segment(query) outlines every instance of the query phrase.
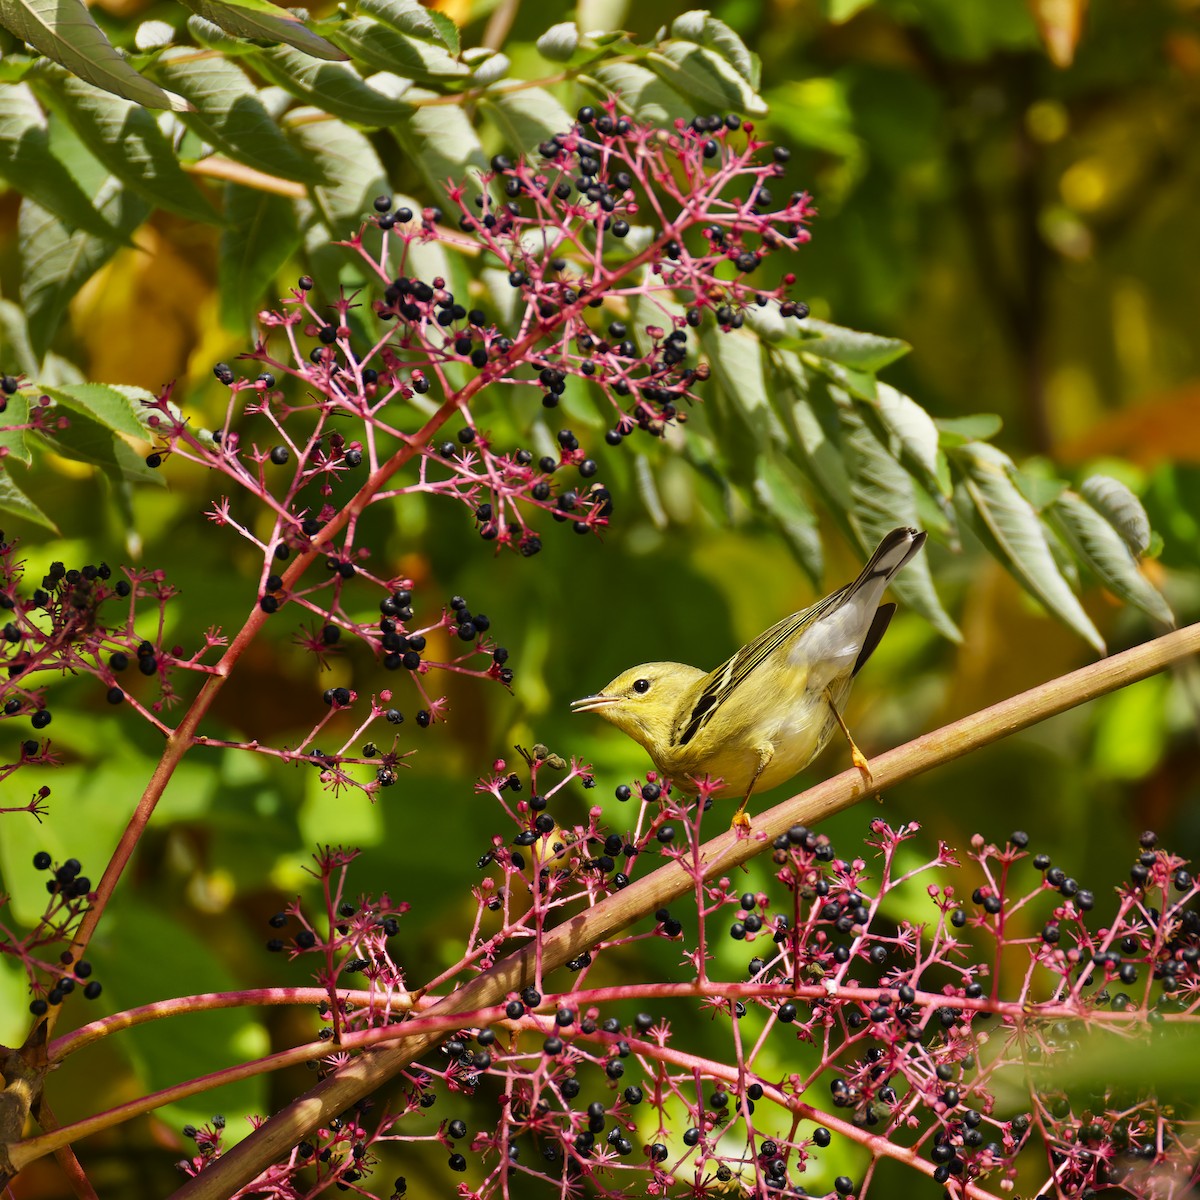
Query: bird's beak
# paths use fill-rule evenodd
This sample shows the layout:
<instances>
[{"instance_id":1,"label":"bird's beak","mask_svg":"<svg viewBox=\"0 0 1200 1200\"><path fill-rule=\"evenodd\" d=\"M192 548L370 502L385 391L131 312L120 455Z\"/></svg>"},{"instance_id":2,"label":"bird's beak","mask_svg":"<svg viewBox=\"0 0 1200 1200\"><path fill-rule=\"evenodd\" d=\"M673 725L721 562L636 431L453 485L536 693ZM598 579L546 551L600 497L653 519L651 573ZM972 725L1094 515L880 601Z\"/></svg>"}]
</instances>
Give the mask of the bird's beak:
<instances>
[{"instance_id":1,"label":"bird's beak","mask_svg":"<svg viewBox=\"0 0 1200 1200\"><path fill-rule=\"evenodd\" d=\"M570 706L572 713L591 712L619 702L620 697L607 695L601 693L584 697L571 702Z\"/></svg>"}]
</instances>

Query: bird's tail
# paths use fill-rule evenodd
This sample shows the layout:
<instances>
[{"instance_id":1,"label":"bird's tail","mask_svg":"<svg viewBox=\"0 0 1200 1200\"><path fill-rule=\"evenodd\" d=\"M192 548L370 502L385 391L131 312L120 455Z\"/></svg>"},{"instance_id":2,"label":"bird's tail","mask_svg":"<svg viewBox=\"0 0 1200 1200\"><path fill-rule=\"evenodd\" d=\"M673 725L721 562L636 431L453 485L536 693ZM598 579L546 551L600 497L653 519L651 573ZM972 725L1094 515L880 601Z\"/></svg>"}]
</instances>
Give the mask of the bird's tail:
<instances>
[{"instance_id":1,"label":"bird's tail","mask_svg":"<svg viewBox=\"0 0 1200 1200\"><path fill-rule=\"evenodd\" d=\"M901 527L891 531L883 538L858 577L848 588L846 595L847 600L863 587L877 580L883 580L880 592L887 584L922 547L926 539L926 533L910 527Z\"/></svg>"}]
</instances>

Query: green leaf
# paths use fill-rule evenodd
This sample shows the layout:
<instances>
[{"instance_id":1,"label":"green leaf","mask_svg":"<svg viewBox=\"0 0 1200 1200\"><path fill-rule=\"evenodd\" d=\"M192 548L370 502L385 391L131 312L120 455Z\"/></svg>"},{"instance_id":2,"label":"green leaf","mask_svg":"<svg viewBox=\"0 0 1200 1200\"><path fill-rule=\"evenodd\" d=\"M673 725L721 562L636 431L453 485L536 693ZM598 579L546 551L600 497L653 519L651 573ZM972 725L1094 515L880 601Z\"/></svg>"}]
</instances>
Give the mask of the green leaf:
<instances>
[{"instance_id":1,"label":"green leaf","mask_svg":"<svg viewBox=\"0 0 1200 1200\"><path fill-rule=\"evenodd\" d=\"M761 81L761 63L759 59L727 24L711 16L707 10L692 10L675 19L671 28L672 36L682 41L697 43L712 50L733 68L751 88L758 89Z\"/></svg>"},{"instance_id":2,"label":"green leaf","mask_svg":"<svg viewBox=\"0 0 1200 1200\"><path fill-rule=\"evenodd\" d=\"M710 327L701 336L701 343L720 393L719 403L706 406L709 419L718 435L731 477L737 483L748 486L753 483L759 453L774 440L783 443L787 438L768 402L763 349L757 338L742 332L724 332Z\"/></svg>"},{"instance_id":3,"label":"green leaf","mask_svg":"<svg viewBox=\"0 0 1200 1200\"><path fill-rule=\"evenodd\" d=\"M920 527L921 521L912 479L863 419L849 397L837 398L837 389L832 389L845 437L846 459L851 481L850 527L864 559L873 551L885 534L901 525ZM928 556L920 555L890 583L891 589L902 602L925 616L936 630L952 641L962 642L962 634L942 605L933 582Z\"/></svg>"},{"instance_id":4,"label":"green leaf","mask_svg":"<svg viewBox=\"0 0 1200 1200\"><path fill-rule=\"evenodd\" d=\"M952 465L956 467L961 485L955 495L962 519L970 524L993 554L1046 608L1102 654L1106 653L1104 642L1059 569L1038 515L1013 482L1012 474L1015 469L1010 459L993 445L974 442L949 451Z\"/></svg>"},{"instance_id":5,"label":"green leaf","mask_svg":"<svg viewBox=\"0 0 1200 1200\"><path fill-rule=\"evenodd\" d=\"M374 148L364 135L340 122L316 119L321 115L316 109L295 109L287 115L294 140L320 172L320 181L309 189L310 195L324 225L335 238L346 238L355 233L372 210L373 197L384 193L391 194L391 186Z\"/></svg>"},{"instance_id":6,"label":"green leaf","mask_svg":"<svg viewBox=\"0 0 1200 1200\"><path fill-rule=\"evenodd\" d=\"M1079 490L1084 498L1121 536L1135 557L1141 557L1149 550L1152 534L1149 518L1138 497L1123 483L1109 476L1093 475L1083 481Z\"/></svg>"},{"instance_id":7,"label":"green leaf","mask_svg":"<svg viewBox=\"0 0 1200 1200\"><path fill-rule=\"evenodd\" d=\"M1075 553L1111 592L1169 628L1174 628L1174 616L1164 597L1142 574L1124 538L1102 514L1080 496L1068 490L1063 492L1047 510L1047 515L1056 529Z\"/></svg>"},{"instance_id":8,"label":"green leaf","mask_svg":"<svg viewBox=\"0 0 1200 1200\"><path fill-rule=\"evenodd\" d=\"M14 428L0 428L0 463L18 461L27 467L32 461L32 453L28 445L27 430ZM19 392L9 396L0 396L3 406L0 410L0 426L17 426L26 424L29 418L30 406L29 397Z\"/></svg>"},{"instance_id":9,"label":"green leaf","mask_svg":"<svg viewBox=\"0 0 1200 1200\"><path fill-rule=\"evenodd\" d=\"M956 418L935 418L935 424L939 432L939 442L945 448L961 446L969 442L984 442L989 440L1001 430L1003 425L1002 419L996 414L985 413Z\"/></svg>"},{"instance_id":10,"label":"green leaf","mask_svg":"<svg viewBox=\"0 0 1200 1200\"><path fill-rule=\"evenodd\" d=\"M316 182L317 168L299 154L280 131L275 117L262 101L246 73L234 63L208 52L180 49L166 51L153 68L153 74L167 86L185 96L195 107L195 112L181 114L179 119L199 137L230 157L257 170L306 183Z\"/></svg>"},{"instance_id":11,"label":"green leaf","mask_svg":"<svg viewBox=\"0 0 1200 1200\"><path fill-rule=\"evenodd\" d=\"M37 377L40 367L40 356L34 353L30 340L25 313L15 304L0 297L0 359L10 374L22 374L30 378Z\"/></svg>"},{"instance_id":12,"label":"green leaf","mask_svg":"<svg viewBox=\"0 0 1200 1200\"><path fill-rule=\"evenodd\" d=\"M179 97L170 95L133 69L114 48L80 0L0 0L0 25L76 75L99 88L149 108L183 110L188 106Z\"/></svg>"},{"instance_id":13,"label":"green leaf","mask_svg":"<svg viewBox=\"0 0 1200 1200\"><path fill-rule=\"evenodd\" d=\"M358 12L385 24L397 31L415 38L439 43L454 54L460 53L460 41L457 26L449 18L426 7L417 0L359 0L356 8Z\"/></svg>"},{"instance_id":14,"label":"green leaf","mask_svg":"<svg viewBox=\"0 0 1200 1200\"><path fill-rule=\"evenodd\" d=\"M410 81L394 75L386 77L392 86L389 91L378 90L370 81L364 81L350 64L318 61L285 45L259 53L254 60L254 68L267 79L303 102L342 120L373 128L383 127L408 118L413 109L400 98L412 85Z\"/></svg>"},{"instance_id":15,"label":"green leaf","mask_svg":"<svg viewBox=\"0 0 1200 1200\"><path fill-rule=\"evenodd\" d=\"M815 516L803 498L802 479L798 470L785 456L773 447L768 447L758 460L752 491L757 501L775 521L813 587L820 587L824 569L824 556Z\"/></svg>"},{"instance_id":16,"label":"green leaf","mask_svg":"<svg viewBox=\"0 0 1200 1200\"><path fill-rule=\"evenodd\" d=\"M804 467L808 478L819 491L826 506L849 532L849 513L846 505L851 491L851 479L846 463L846 454L840 420L826 380L808 370L797 355L789 351L772 351L769 357L771 368L769 395L774 409L786 426L794 453Z\"/></svg>"},{"instance_id":17,"label":"green leaf","mask_svg":"<svg viewBox=\"0 0 1200 1200\"><path fill-rule=\"evenodd\" d=\"M232 991L240 985L226 953L213 940L185 927L150 904L129 899L109 906L105 918L105 935L94 942L88 953L104 982L109 1001L118 1011L166 994L161 964L153 948L169 943L178 957L171 965L171 994L186 995L214 991ZM178 1017L149 1022L128 1030L123 1046L131 1055L147 1090L154 1091L227 1067L232 1067L269 1052L270 1044L262 1023L250 1008L239 1007L190 1014L185 1018L192 1032L184 1036ZM179 1100L162 1111L162 1118L176 1125L186 1121L202 1125L216 1107L228 1117L232 1129L239 1117L269 1108L266 1081L260 1076L227 1084L216 1090Z\"/></svg>"},{"instance_id":18,"label":"green leaf","mask_svg":"<svg viewBox=\"0 0 1200 1200\"><path fill-rule=\"evenodd\" d=\"M342 60L346 57L344 53L309 29L287 9L259 0L181 0L185 7L234 36L274 43L285 43L315 58L330 60Z\"/></svg>"},{"instance_id":19,"label":"green leaf","mask_svg":"<svg viewBox=\"0 0 1200 1200\"><path fill-rule=\"evenodd\" d=\"M114 240L81 231L72 232L54 215L27 197L22 203L18 223L22 268L21 292L32 349L39 359L45 354L68 306L85 282L111 258L119 247ZM111 177L96 192L96 202L104 216L125 236L131 235L149 215L151 206Z\"/></svg>"},{"instance_id":20,"label":"green leaf","mask_svg":"<svg viewBox=\"0 0 1200 1200\"><path fill-rule=\"evenodd\" d=\"M147 403L154 399L147 390L126 385L111 385L95 383L81 383L41 389L57 403L77 414L85 415L105 430L140 439L147 438Z\"/></svg>"},{"instance_id":21,"label":"green leaf","mask_svg":"<svg viewBox=\"0 0 1200 1200\"><path fill-rule=\"evenodd\" d=\"M0 466L0 512L12 517L16 517L40 526L55 534L59 533L58 527L16 484L6 466Z\"/></svg>"},{"instance_id":22,"label":"green leaf","mask_svg":"<svg viewBox=\"0 0 1200 1200\"><path fill-rule=\"evenodd\" d=\"M449 79L464 78L470 75L470 68L454 56L441 44L420 39L398 31L387 24L367 17L352 17L328 25L325 30L329 39L356 59L374 69L394 73L423 82L443 82Z\"/></svg>"},{"instance_id":23,"label":"green leaf","mask_svg":"<svg viewBox=\"0 0 1200 1200\"><path fill-rule=\"evenodd\" d=\"M231 183L226 188L225 214L228 224L220 243L218 274L222 324L231 331L245 332L272 281L300 244L301 236L293 203L285 197Z\"/></svg>"},{"instance_id":24,"label":"green leaf","mask_svg":"<svg viewBox=\"0 0 1200 1200\"><path fill-rule=\"evenodd\" d=\"M767 114L766 104L744 77L719 54L695 43L684 41L665 42L647 55L645 61L662 80L701 110L736 111L756 116Z\"/></svg>"},{"instance_id":25,"label":"green leaf","mask_svg":"<svg viewBox=\"0 0 1200 1200\"><path fill-rule=\"evenodd\" d=\"M501 132L509 146L520 152L550 138L555 134L571 128L572 118L552 94L542 88L514 89L485 91L481 98L484 113Z\"/></svg>"},{"instance_id":26,"label":"green leaf","mask_svg":"<svg viewBox=\"0 0 1200 1200\"><path fill-rule=\"evenodd\" d=\"M0 174L19 195L30 197L73 229L82 229L98 237L124 242L122 235L102 218L50 145L47 121L29 86L22 83L0 87Z\"/></svg>"},{"instance_id":27,"label":"green leaf","mask_svg":"<svg viewBox=\"0 0 1200 1200\"><path fill-rule=\"evenodd\" d=\"M415 162L429 186L434 189L452 225L459 210L458 204L450 201L445 189L449 180L465 181L472 185L465 199L478 192L478 183L472 183L477 172L488 170L488 158L467 114L457 105L434 105L417 108L411 119L393 127L393 133L404 152ZM433 93L421 92L414 99L429 97Z\"/></svg>"},{"instance_id":28,"label":"green leaf","mask_svg":"<svg viewBox=\"0 0 1200 1200\"><path fill-rule=\"evenodd\" d=\"M42 70L35 85L40 93L66 119L109 172L154 205L201 223L219 223L220 217L199 188L180 166L175 151L151 114L143 107L97 88L57 68Z\"/></svg>"},{"instance_id":29,"label":"green leaf","mask_svg":"<svg viewBox=\"0 0 1200 1200\"><path fill-rule=\"evenodd\" d=\"M878 383L877 389L878 402L875 409L883 425L899 447L901 460L910 464L932 495L952 496L953 489L946 460L940 449L937 427L928 413L909 397L886 384Z\"/></svg>"},{"instance_id":30,"label":"green leaf","mask_svg":"<svg viewBox=\"0 0 1200 1200\"><path fill-rule=\"evenodd\" d=\"M796 345L805 352L859 371L877 372L911 351L911 346L903 340L852 330L810 318L798 323L801 338Z\"/></svg>"},{"instance_id":31,"label":"green leaf","mask_svg":"<svg viewBox=\"0 0 1200 1200\"><path fill-rule=\"evenodd\" d=\"M695 113L695 106L684 99L648 68L631 62L605 63L595 68L590 78L582 75L579 82L591 87L601 98L610 94L617 97L619 109L645 122L667 124L678 118L688 118Z\"/></svg>"},{"instance_id":32,"label":"green leaf","mask_svg":"<svg viewBox=\"0 0 1200 1200\"><path fill-rule=\"evenodd\" d=\"M555 25L550 28L537 39L536 44L539 53L548 60L554 62L568 62L573 56L579 44L579 32L575 21L566 21Z\"/></svg>"}]
</instances>

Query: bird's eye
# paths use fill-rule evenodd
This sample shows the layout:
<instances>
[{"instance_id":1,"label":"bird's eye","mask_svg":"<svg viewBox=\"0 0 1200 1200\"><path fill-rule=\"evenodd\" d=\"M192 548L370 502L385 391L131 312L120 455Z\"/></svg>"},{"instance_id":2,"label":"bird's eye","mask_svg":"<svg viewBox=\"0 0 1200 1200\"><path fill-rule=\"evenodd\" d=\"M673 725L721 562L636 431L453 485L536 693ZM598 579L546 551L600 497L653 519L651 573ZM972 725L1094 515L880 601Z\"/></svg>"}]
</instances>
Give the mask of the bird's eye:
<instances>
[{"instance_id":1,"label":"bird's eye","mask_svg":"<svg viewBox=\"0 0 1200 1200\"><path fill-rule=\"evenodd\" d=\"M634 681L633 688L637 693L642 694L646 693L649 689L651 685L649 680L642 678Z\"/></svg>"}]
</instances>

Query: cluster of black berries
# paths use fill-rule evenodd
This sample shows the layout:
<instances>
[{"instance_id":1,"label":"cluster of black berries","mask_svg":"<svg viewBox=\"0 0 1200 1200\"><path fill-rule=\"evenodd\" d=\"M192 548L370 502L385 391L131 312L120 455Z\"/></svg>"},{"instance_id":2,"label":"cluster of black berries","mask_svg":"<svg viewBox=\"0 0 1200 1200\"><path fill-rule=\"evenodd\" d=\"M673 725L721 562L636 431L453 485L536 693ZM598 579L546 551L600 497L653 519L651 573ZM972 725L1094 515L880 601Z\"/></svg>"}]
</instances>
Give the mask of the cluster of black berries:
<instances>
[{"instance_id":1,"label":"cluster of black berries","mask_svg":"<svg viewBox=\"0 0 1200 1200\"><path fill-rule=\"evenodd\" d=\"M54 869L51 854L41 850L33 857L33 867L39 871L53 871L46 883L47 892L64 903L67 911L65 919L60 911L55 913L53 922L47 921L61 935L69 924L87 911L92 891L90 878L82 874L82 865L78 859L70 858ZM65 950L59 955L60 971L43 997L39 996L30 1002L29 1010L36 1018L45 1015L50 1007L58 1005L81 984L82 995L91 1001L101 995L102 987L98 981L90 980L93 965L85 959L75 960L71 951Z\"/></svg>"}]
</instances>

